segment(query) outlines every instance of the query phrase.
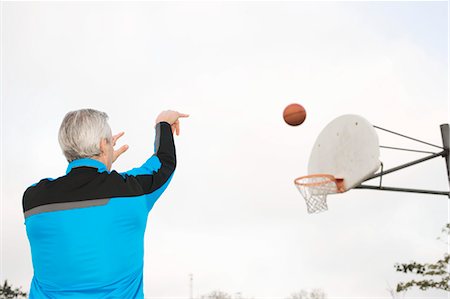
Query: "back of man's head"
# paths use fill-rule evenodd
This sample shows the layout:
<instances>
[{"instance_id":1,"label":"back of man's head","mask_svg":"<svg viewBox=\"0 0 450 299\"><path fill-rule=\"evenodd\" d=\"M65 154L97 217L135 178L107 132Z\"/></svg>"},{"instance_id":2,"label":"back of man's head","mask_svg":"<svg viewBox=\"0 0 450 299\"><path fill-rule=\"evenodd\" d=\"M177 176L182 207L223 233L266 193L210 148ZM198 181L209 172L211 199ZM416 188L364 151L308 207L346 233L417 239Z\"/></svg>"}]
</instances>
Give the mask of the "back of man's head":
<instances>
[{"instance_id":1,"label":"back of man's head","mask_svg":"<svg viewBox=\"0 0 450 299\"><path fill-rule=\"evenodd\" d=\"M106 113L92 109L82 109L67 113L63 120L59 130L58 139L63 152L68 162L82 158L90 158L101 154L100 145L101 140L105 139L110 143L112 139L112 133L109 125L107 121L109 116Z\"/></svg>"}]
</instances>

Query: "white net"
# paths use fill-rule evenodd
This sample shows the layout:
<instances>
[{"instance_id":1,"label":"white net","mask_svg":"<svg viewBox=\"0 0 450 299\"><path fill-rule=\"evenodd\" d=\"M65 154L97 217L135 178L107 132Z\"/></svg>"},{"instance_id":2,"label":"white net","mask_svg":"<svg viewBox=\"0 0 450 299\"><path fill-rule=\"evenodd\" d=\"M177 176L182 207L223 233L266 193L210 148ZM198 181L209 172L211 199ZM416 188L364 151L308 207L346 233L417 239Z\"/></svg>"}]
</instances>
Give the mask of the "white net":
<instances>
[{"instance_id":1,"label":"white net","mask_svg":"<svg viewBox=\"0 0 450 299\"><path fill-rule=\"evenodd\" d=\"M307 205L307 209L308 213L317 213L328 210L327 202L326 200L328 194L336 193L338 192L336 182L333 176L327 175L311 175L296 180L295 183L298 189L305 200Z\"/></svg>"}]
</instances>

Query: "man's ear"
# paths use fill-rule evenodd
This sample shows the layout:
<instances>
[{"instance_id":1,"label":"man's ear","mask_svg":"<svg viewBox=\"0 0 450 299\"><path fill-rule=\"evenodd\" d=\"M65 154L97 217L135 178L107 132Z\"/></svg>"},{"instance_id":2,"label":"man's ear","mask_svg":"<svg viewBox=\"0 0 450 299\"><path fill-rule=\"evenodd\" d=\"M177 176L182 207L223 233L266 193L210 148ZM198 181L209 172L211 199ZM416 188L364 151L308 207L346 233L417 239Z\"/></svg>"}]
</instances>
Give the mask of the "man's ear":
<instances>
[{"instance_id":1,"label":"man's ear","mask_svg":"<svg viewBox=\"0 0 450 299\"><path fill-rule=\"evenodd\" d=\"M100 142L100 153L101 155L106 152L107 148L107 146L108 142L106 138L102 138Z\"/></svg>"}]
</instances>

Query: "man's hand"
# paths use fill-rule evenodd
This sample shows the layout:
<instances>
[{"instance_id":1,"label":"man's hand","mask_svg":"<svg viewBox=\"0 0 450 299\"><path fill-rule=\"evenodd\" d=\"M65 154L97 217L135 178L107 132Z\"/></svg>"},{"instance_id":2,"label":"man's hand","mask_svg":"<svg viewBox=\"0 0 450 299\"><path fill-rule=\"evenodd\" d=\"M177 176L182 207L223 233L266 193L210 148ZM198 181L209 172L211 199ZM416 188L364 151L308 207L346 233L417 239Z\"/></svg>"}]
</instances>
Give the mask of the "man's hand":
<instances>
[{"instance_id":1,"label":"man's hand","mask_svg":"<svg viewBox=\"0 0 450 299\"><path fill-rule=\"evenodd\" d=\"M161 112L158 116L156 120L156 125L160 122L166 122L170 124L172 128L172 132L174 133L174 131L178 137L180 131L180 127L179 118L185 118L189 117L189 115L170 110L166 110L166 111Z\"/></svg>"},{"instance_id":2,"label":"man's hand","mask_svg":"<svg viewBox=\"0 0 450 299\"><path fill-rule=\"evenodd\" d=\"M114 163L120 155L124 153L124 152L128 150L129 146L128 145L124 145L118 149L113 151L113 160L112 162ZM113 148L115 146L118 139L124 135L124 132L120 132L112 137L112 144Z\"/></svg>"}]
</instances>

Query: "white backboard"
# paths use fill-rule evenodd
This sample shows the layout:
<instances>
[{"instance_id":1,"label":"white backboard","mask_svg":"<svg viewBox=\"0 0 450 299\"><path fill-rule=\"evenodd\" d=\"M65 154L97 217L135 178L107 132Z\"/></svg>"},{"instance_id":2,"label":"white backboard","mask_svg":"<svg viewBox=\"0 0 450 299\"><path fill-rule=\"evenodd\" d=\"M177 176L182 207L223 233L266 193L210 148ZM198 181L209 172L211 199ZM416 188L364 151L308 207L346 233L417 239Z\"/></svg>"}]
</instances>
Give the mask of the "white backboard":
<instances>
[{"instance_id":1,"label":"white backboard","mask_svg":"<svg viewBox=\"0 0 450 299\"><path fill-rule=\"evenodd\" d=\"M377 134L374 128L367 120L360 116L356 115L343 115L333 120L322 130L317 139L311 152L308 168L308 174L330 174L338 178L344 179L343 183L345 191L357 186L380 168L381 163L379 160L379 142Z\"/></svg>"}]
</instances>

